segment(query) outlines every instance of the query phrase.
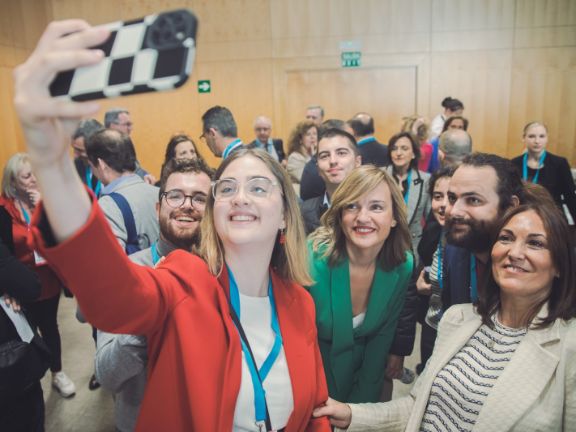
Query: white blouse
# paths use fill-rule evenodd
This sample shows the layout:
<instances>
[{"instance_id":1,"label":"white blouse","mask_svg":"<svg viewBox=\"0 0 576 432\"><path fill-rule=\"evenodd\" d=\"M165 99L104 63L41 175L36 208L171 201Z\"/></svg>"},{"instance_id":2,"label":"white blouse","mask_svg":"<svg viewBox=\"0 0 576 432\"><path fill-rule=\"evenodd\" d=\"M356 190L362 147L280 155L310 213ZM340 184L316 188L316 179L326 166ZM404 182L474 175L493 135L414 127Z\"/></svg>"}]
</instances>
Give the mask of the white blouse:
<instances>
[{"instance_id":1,"label":"white blouse","mask_svg":"<svg viewBox=\"0 0 576 432\"><path fill-rule=\"evenodd\" d=\"M269 297L254 297L246 296L240 293L240 320L256 361L258 368L260 368L271 350L274 343L275 335L271 327L271 309ZM293 410L293 397L290 376L283 346L265 381L263 386L266 393L266 399L273 429L277 430L285 427ZM255 422L254 393L250 372L243 352L242 359L241 383L236 405L234 417L234 431L258 431Z\"/></svg>"}]
</instances>

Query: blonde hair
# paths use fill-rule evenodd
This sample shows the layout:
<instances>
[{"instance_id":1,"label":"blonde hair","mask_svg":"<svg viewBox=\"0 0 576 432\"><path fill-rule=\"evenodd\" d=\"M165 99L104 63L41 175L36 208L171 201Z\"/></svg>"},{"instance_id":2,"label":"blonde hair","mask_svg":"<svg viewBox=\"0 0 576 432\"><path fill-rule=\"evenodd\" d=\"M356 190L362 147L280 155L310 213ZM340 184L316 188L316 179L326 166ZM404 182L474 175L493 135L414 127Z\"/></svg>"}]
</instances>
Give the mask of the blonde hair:
<instances>
[{"instance_id":1,"label":"blonde hair","mask_svg":"<svg viewBox=\"0 0 576 432\"><path fill-rule=\"evenodd\" d=\"M403 124L401 128L401 132L409 132L417 138L418 142L422 142L427 140L429 133L429 125L423 117L415 116L409 116L403 118Z\"/></svg>"},{"instance_id":2,"label":"blonde hair","mask_svg":"<svg viewBox=\"0 0 576 432\"><path fill-rule=\"evenodd\" d=\"M272 254L270 265L281 278L306 286L313 283L308 270L306 239L297 198L292 184L288 175L281 165L266 152L258 149L241 149L234 152L223 161L213 179L218 180L226 168L233 162L241 158L250 156L262 161L272 173L281 187L285 221L286 225L285 234L286 240L284 244L279 244L279 235L278 233ZM201 223L202 238L199 253L205 260L212 274L219 275L224 267L224 254L223 245L216 231L214 221L214 196L209 193L204 216Z\"/></svg>"},{"instance_id":3,"label":"blonde hair","mask_svg":"<svg viewBox=\"0 0 576 432\"><path fill-rule=\"evenodd\" d=\"M14 182L18 173L22 168L26 164L30 164L29 158L26 153L16 153L7 161L3 171L2 184L2 195L8 198L16 199L16 190L14 186Z\"/></svg>"},{"instance_id":4,"label":"blonde hair","mask_svg":"<svg viewBox=\"0 0 576 432\"><path fill-rule=\"evenodd\" d=\"M294 152L298 152L306 156L307 156L306 151L302 142L305 135L311 128L315 128L319 136L319 129L317 125L313 122L309 120L305 120L298 123L294 130L291 133L288 143L288 155Z\"/></svg>"},{"instance_id":5,"label":"blonde hair","mask_svg":"<svg viewBox=\"0 0 576 432\"><path fill-rule=\"evenodd\" d=\"M386 184L391 192L393 217L396 222L378 255L377 262L381 268L388 271L406 261L406 254L411 248L411 241L407 218L407 210L401 193L395 181L384 171L372 165L363 165L353 170L338 187L332 197L331 206L321 219L321 225L310 237L314 251L318 251L321 247L325 247L324 257L329 257L329 265L336 265L347 257L346 238L342 226L342 218L343 210L350 204L356 202L364 195L375 189L382 183Z\"/></svg>"}]
</instances>

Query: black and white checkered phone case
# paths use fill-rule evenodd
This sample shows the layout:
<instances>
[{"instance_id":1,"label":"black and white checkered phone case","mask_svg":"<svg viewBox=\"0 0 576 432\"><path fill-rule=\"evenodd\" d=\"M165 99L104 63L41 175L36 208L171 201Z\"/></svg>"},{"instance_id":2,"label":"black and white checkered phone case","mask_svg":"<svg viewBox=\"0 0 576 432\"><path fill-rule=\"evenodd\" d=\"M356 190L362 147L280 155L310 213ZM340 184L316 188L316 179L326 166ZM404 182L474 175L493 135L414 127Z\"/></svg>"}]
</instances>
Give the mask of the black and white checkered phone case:
<instances>
[{"instance_id":1,"label":"black and white checkered phone case","mask_svg":"<svg viewBox=\"0 0 576 432\"><path fill-rule=\"evenodd\" d=\"M137 20L111 23L103 26L111 29L111 36L105 43L98 47L104 51L105 57L99 64L60 73L51 84L50 89L52 96L79 101L107 98L153 91L162 91L176 88L184 84L190 75L195 53L195 41L197 21L194 15L187 10L182 9L145 17Z\"/></svg>"}]
</instances>

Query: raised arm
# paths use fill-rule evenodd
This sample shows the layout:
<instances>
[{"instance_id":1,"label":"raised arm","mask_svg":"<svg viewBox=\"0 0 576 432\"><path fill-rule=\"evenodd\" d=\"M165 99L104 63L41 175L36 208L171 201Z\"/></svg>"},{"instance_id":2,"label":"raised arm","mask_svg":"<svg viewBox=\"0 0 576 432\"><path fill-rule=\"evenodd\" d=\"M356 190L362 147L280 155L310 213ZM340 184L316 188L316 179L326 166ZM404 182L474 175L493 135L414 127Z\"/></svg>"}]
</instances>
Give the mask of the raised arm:
<instances>
[{"instance_id":1,"label":"raised arm","mask_svg":"<svg viewBox=\"0 0 576 432\"><path fill-rule=\"evenodd\" d=\"M91 206L89 197L77 174L72 160L69 155L70 138L80 118L95 114L99 108L98 104L70 102L50 97L49 86L58 72L97 63L103 59L103 51L87 48L104 42L109 35L108 29L90 27L86 22L79 20L68 20L52 23L48 26L30 57L14 70L15 92L14 104L24 132L27 148L43 198L43 205L56 241L60 242L70 237L84 225L88 218Z\"/></svg>"}]
</instances>

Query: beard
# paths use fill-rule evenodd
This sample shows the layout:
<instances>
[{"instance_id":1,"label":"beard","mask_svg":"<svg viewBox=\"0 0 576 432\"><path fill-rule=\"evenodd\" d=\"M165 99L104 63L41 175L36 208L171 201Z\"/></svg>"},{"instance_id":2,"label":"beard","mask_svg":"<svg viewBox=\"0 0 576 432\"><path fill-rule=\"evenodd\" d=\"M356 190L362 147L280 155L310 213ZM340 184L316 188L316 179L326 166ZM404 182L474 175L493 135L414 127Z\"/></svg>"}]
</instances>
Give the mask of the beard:
<instances>
[{"instance_id":1,"label":"beard","mask_svg":"<svg viewBox=\"0 0 576 432\"><path fill-rule=\"evenodd\" d=\"M178 248L190 251L200 243L200 230L199 228L202 217L199 213L193 210L177 210L170 213L169 217L160 217L159 222L161 235L168 241ZM170 221L180 216L194 217L198 222L195 228L187 229L177 229Z\"/></svg>"},{"instance_id":2,"label":"beard","mask_svg":"<svg viewBox=\"0 0 576 432\"><path fill-rule=\"evenodd\" d=\"M492 221L482 220L477 220L446 217L446 237L449 244L463 248L475 253L488 251L492 245L492 241L498 218ZM462 224L468 226L468 230L461 231Z\"/></svg>"}]
</instances>

